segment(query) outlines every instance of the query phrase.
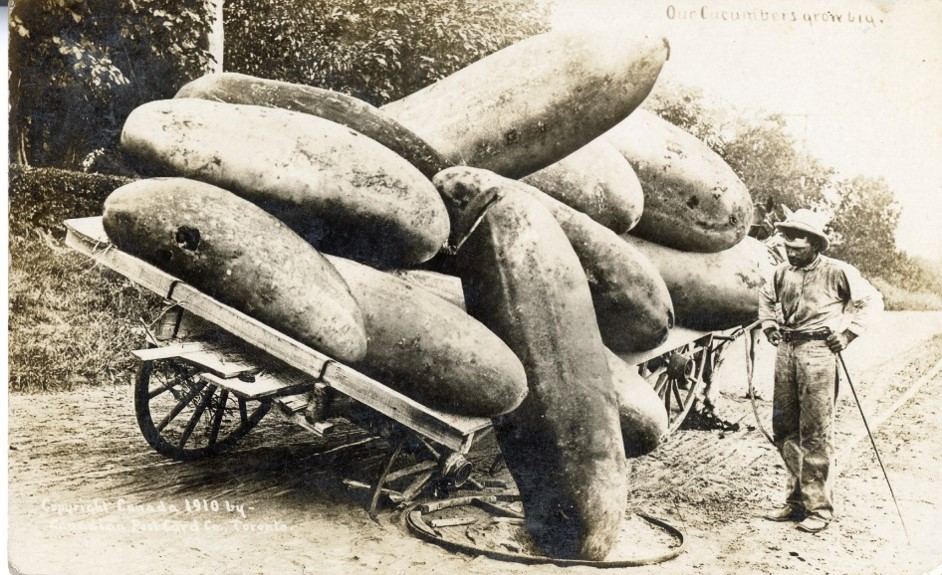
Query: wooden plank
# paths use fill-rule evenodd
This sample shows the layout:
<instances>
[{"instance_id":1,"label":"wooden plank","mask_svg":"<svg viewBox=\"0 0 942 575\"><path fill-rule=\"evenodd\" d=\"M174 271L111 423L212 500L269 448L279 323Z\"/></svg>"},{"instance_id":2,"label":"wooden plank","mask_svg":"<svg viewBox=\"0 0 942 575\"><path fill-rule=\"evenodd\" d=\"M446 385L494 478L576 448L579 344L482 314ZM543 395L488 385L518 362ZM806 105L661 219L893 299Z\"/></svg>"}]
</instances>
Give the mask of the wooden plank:
<instances>
[{"instance_id":1,"label":"wooden plank","mask_svg":"<svg viewBox=\"0 0 942 575\"><path fill-rule=\"evenodd\" d=\"M65 245L89 257L159 295L166 297L173 285L180 280L173 276L139 259L122 252L109 243L102 227L100 217L64 221L67 231Z\"/></svg>"},{"instance_id":2,"label":"wooden plank","mask_svg":"<svg viewBox=\"0 0 942 575\"><path fill-rule=\"evenodd\" d=\"M454 527L459 526L470 525L478 522L478 517L466 516L464 517L453 517L433 519L428 524L433 528Z\"/></svg>"},{"instance_id":3,"label":"wooden plank","mask_svg":"<svg viewBox=\"0 0 942 575\"><path fill-rule=\"evenodd\" d=\"M401 478L434 469L439 465L437 461L422 461L422 462L402 468L388 474L386 478L387 485Z\"/></svg>"},{"instance_id":4,"label":"wooden plank","mask_svg":"<svg viewBox=\"0 0 942 575\"><path fill-rule=\"evenodd\" d=\"M188 341L186 342L179 342L163 346L133 350L130 353L142 361L150 361L178 357L186 353L191 352L201 351L209 348L209 343L198 341Z\"/></svg>"},{"instance_id":5,"label":"wooden plank","mask_svg":"<svg viewBox=\"0 0 942 575\"><path fill-rule=\"evenodd\" d=\"M696 340L710 332L699 331L680 327L674 327L669 332L667 340L659 346L653 349L639 352L621 353L617 354L622 360L631 365L637 365L664 354Z\"/></svg>"},{"instance_id":6,"label":"wooden plank","mask_svg":"<svg viewBox=\"0 0 942 575\"><path fill-rule=\"evenodd\" d=\"M152 326L154 336L158 342L167 342L175 340L196 340L203 339L217 330L216 326L181 308L175 307L168 310L160 316L158 321Z\"/></svg>"},{"instance_id":7,"label":"wooden plank","mask_svg":"<svg viewBox=\"0 0 942 575\"><path fill-rule=\"evenodd\" d=\"M243 361L241 358L235 359L228 357L224 351L209 349L203 349L184 353L179 356L182 360L198 365L223 378L232 378L244 373L253 371L257 369L256 365Z\"/></svg>"},{"instance_id":8,"label":"wooden plank","mask_svg":"<svg viewBox=\"0 0 942 575\"><path fill-rule=\"evenodd\" d=\"M306 419L303 413L288 413L280 412L282 418L291 423L309 431L320 437L324 437L330 434L335 426L335 422L325 421L311 422Z\"/></svg>"},{"instance_id":9,"label":"wooden plank","mask_svg":"<svg viewBox=\"0 0 942 575\"><path fill-rule=\"evenodd\" d=\"M430 438L456 451L460 451L463 445L463 438L475 431L490 426L490 420L486 418L460 416L433 411L366 376L342 364L332 362L327 366L323 380L339 391L359 401L411 429L422 432ZM460 432L458 437L454 431Z\"/></svg>"},{"instance_id":10,"label":"wooden plank","mask_svg":"<svg viewBox=\"0 0 942 575\"><path fill-rule=\"evenodd\" d=\"M199 341L181 341L158 347L135 350L130 353L142 361L150 361L162 359L178 358L211 372L222 378L229 378L258 369L255 365L246 361L240 354L235 354L224 348L220 349L207 342Z\"/></svg>"},{"instance_id":11,"label":"wooden plank","mask_svg":"<svg viewBox=\"0 0 942 575\"><path fill-rule=\"evenodd\" d=\"M81 218L69 219L64 222L67 229L73 231L89 241L100 244L111 244L104 230L101 217L99 216L92 216Z\"/></svg>"},{"instance_id":12,"label":"wooden plank","mask_svg":"<svg viewBox=\"0 0 942 575\"><path fill-rule=\"evenodd\" d=\"M286 385L276 377L263 377L257 378L253 381L246 381L237 377L224 378L212 373L201 373L201 377L220 387L226 388L236 396L248 400L255 400L271 398L278 395L291 395L303 391L305 387L311 388L315 385L313 381L298 385Z\"/></svg>"},{"instance_id":13,"label":"wooden plank","mask_svg":"<svg viewBox=\"0 0 942 575\"><path fill-rule=\"evenodd\" d=\"M339 391L408 427L454 450L461 450L464 438L473 432L490 426L490 419L451 415L433 410L293 339L247 315L206 295L195 288L143 261L119 250L107 243L100 217L66 220L67 245L177 304L188 311L211 322L248 343L263 350L293 367L313 376L323 375L323 381ZM236 390L229 384L225 385L235 393L252 393L245 389Z\"/></svg>"},{"instance_id":14,"label":"wooden plank","mask_svg":"<svg viewBox=\"0 0 942 575\"><path fill-rule=\"evenodd\" d=\"M282 407L282 411L289 413L298 413L303 411L306 409L309 402L309 393L299 393L296 394L278 397L275 401Z\"/></svg>"}]
</instances>

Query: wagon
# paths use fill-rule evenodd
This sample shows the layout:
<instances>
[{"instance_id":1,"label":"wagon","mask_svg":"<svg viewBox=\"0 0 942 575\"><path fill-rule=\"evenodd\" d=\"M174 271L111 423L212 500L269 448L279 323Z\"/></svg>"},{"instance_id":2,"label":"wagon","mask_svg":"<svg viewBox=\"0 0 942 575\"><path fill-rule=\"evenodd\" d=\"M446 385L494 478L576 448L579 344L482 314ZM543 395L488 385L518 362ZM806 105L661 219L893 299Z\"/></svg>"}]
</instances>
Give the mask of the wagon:
<instances>
[{"instance_id":1,"label":"wagon","mask_svg":"<svg viewBox=\"0 0 942 575\"><path fill-rule=\"evenodd\" d=\"M703 400L731 344L746 334L751 334L760 322L744 325L739 325L723 330L706 332L678 327L672 329L666 342L654 349L638 353L620 354L621 358L630 364L638 367L640 373L654 388L663 403L668 416L668 436L679 429L696 403Z\"/></svg>"},{"instance_id":2,"label":"wagon","mask_svg":"<svg viewBox=\"0 0 942 575\"><path fill-rule=\"evenodd\" d=\"M141 361L133 390L136 420L147 443L162 455L179 460L191 460L217 454L233 446L272 411L318 436L326 436L341 422L351 422L388 441L390 446L381 473L371 485L350 483L355 487L371 489L370 512L374 517L381 495L405 505L431 486L444 493L465 486L481 489L487 484L476 481L466 455L475 441L491 430L491 419L463 416L432 409L209 296L176 277L114 247L106 237L100 216L66 220L66 245L164 298L166 305L157 319L145 326L147 346L131 352ZM722 332L696 332L676 328L666 343L654 350L622 357L638 368L658 392L669 415L670 432L677 429L712 376L726 346L744 331L742 327ZM404 450L415 456L415 464L392 470L397 459ZM397 490L390 487L396 482L406 484Z\"/></svg>"}]
</instances>

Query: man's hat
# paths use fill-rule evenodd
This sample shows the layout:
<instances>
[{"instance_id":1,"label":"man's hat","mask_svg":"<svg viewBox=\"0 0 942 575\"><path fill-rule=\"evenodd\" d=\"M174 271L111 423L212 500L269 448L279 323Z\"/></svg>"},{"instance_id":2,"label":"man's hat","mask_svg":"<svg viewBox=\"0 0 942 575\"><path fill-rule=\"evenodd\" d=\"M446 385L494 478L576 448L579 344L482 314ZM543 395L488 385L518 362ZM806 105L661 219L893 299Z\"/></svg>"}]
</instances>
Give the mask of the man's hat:
<instances>
[{"instance_id":1,"label":"man's hat","mask_svg":"<svg viewBox=\"0 0 942 575\"><path fill-rule=\"evenodd\" d=\"M802 231L816 237L820 241L821 251L827 250L830 243L828 238L824 232L826 221L823 216L808 209L803 208L792 212L786 210L786 219L775 224L776 229L790 229Z\"/></svg>"}]
</instances>

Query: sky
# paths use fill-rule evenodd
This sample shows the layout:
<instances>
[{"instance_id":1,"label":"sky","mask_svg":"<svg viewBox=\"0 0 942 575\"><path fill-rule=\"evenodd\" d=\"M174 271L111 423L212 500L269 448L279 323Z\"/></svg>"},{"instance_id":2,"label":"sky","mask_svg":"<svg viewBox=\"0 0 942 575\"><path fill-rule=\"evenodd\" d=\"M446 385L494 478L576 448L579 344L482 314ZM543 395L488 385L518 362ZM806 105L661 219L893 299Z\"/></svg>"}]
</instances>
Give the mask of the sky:
<instances>
[{"instance_id":1,"label":"sky","mask_svg":"<svg viewBox=\"0 0 942 575\"><path fill-rule=\"evenodd\" d=\"M896 242L910 254L942 260L942 0L879 2L865 0L837 1L701 1L557 0L552 22L559 29L613 24L627 33L660 33L670 41L671 52L660 78L701 88L707 100L725 104L746 114L783 113L794 135L806 144L807 150L846 177L861 175L885 178L903 210Z\"/></svg>"}]
</instances>

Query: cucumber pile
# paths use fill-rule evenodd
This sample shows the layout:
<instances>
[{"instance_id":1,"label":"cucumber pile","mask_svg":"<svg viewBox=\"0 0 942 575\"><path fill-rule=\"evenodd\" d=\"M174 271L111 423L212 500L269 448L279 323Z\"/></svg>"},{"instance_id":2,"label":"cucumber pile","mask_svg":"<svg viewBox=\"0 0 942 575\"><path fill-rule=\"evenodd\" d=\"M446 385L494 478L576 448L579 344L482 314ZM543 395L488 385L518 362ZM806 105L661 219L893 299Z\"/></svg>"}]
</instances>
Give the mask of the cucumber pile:
<instances>
[{"instance_id":1,"label":"cucumber pile","mask_svg":"<svg viewBox=\"0 0 942 575\"><path fill-rule=\"evenodd\" d=\"M496 53L382 109L329 90L228 73L203 77L183 87L174 99L147 103L128 116L121 144L150 178L117 189L105 204L104 229L119 248L149 261L223 301L434 408L454 413L495 418L498 441L523 499L529 532L546 553L565 558L603 560L615 542L628 489L625 458L654 450L667 428L667 415L652 388L616 354L656 348L676 324L714 330L752 318L766 259L746 235L753 210L748 190L723 161L693 136L638 108L656 82L670 50L665 39L596 31L540 34Z\"/></svg>"}]
</instances>

